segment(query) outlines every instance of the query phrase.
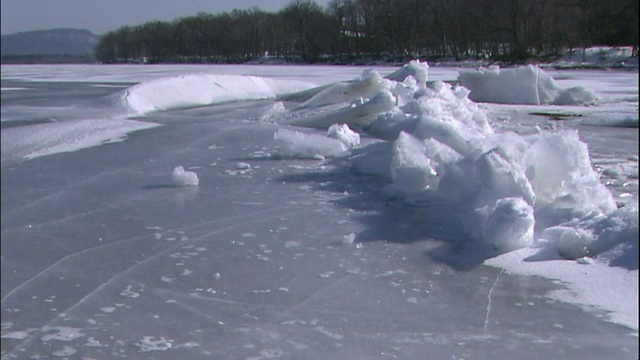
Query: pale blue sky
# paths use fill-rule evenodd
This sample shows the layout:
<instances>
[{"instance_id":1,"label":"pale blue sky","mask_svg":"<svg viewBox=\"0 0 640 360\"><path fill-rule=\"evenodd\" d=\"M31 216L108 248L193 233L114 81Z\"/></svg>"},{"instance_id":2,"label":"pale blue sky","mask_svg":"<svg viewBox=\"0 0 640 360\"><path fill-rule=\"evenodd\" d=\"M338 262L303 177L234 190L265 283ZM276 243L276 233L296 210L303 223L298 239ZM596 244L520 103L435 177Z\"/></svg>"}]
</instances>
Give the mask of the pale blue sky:
<instances>
[{"instance_id":1,"label":"pale blue sky","mask_svg":"<svg viewBox=\"0 0 640 360\"><path fill-rule=\"evenodd\" d=\"M1 0L1 34L8 34L24 31L58 28L71 28L86 29L97 35L116 29L124 25L138 25L151 20L172 20L176 18L194 15L200 12L216 13L238 9L246 9L256 6L266 11L277 11L289 4L291 0ZM329 0L315 0L320 6L326 6Z\"/></svg>"}]
</instances>

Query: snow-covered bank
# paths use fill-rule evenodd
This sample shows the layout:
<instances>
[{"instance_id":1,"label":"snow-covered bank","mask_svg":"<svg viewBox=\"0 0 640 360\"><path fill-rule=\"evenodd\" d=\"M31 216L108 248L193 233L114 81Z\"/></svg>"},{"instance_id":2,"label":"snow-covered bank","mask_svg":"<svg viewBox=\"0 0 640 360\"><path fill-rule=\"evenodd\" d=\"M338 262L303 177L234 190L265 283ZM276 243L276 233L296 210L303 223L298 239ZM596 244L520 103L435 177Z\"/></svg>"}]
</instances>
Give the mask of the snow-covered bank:
<instances>
[{"instance_id":1,"label":"snow-covered bank","mask_svg":"<svg viewBox=\"0 0 640 360\"><path fill-rule=\"evenodd\" d=\"M600 68L607 69L611 68L630 69L638 69L638 56L633 56L633 48L629 46L625 47L592 47L584 49L574 49L566 50L564 54L550 66L561 69L582 68Z\"/></svg>"},{"instance_id":2,"label":"snow-covered bank","mask_svg":"<svg viewBox=\"0 0 640 360\"><path fill-rule=\"evenodd\" d=\"M629 46L616 47L600 46L593 46L595 47L566 49L559 54L554 55L550 61L548 58L543 60L529 59L526 63L536 64L542 68L547 69L567 70L586 69L593 69L608 70L612 69L621 70L638 70L638 56L633 56L633 47ZM470 68L487 67L498 64L489 60L466 59L460 60L450 59L446 60L431 61L432 66L441 67Z\"/></svg>"}]
</instances>

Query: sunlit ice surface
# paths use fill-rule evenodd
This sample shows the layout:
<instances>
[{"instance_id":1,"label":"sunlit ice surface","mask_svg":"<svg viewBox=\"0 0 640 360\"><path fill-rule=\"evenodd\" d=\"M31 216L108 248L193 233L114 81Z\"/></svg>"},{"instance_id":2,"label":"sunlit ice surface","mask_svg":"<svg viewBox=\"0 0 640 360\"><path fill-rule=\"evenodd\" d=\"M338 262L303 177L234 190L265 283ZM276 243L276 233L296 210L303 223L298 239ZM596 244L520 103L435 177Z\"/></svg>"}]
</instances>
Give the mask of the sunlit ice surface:
<instances>
[{"instance_id":1,"label":"sunlit ice surface","mask_svg":"<svg viewBox=\"0 0 640 360\"><path fill-rule=\"evenodd\" d=\"M637 211L638 193L637 72L547 71L560 89L581 86L599 96L596 104L554 105L475 103L467 99L468 92L455 86L459 70L414 64L404 68L389 67L259 66L2 66L2 357L155 358L344 358L533 358L637 358Z\"/></svg>"}]
</instances>

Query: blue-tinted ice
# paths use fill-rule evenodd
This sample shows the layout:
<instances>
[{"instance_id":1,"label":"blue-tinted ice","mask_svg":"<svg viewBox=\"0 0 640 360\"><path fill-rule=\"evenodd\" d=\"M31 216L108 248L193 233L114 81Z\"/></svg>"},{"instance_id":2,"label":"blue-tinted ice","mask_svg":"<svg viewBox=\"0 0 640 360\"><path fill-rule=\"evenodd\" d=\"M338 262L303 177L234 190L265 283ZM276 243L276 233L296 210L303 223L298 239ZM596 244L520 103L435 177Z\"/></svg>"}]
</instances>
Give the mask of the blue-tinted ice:
<instances>
[{"instance_id":1,"label":"blue-tinted ice","mask_svg":"<svg viewBox=\"0 0 640 360\"><path fill-rule=\"evenodd\" d=\"M597 254L571 254L581 239L596 246L608 264L637 272L637 242L627 241L634 219L626 210L637 203L637 131L623 128L582 126L577 121L550 122L522 108L480 106L465 100L466 93L442 83L426 85L414 68L413 81L367 72L359 79L372 79L377 91L341 84L339 88L357 92L355 98L332 100L321 90L294 97L251 95L252 100L210 105L209 97L191 107L167 106L167 98L130 124L163 125L131 133L130 127L115 135L90 139L106 145L25 160L9 150L30 151L29 144L6 148L21 141L11 136L43 125L80 131L66 121L82 121L74 109L62 108L77 99L79 113L95 109L91 118L112 125L133 120L100 117L104 99L137 88L118 83L122 90L86 83L69 83L56 94L58 83L3 79L2 86L32 89L3 93L3 123L2 208L2 358L63 357L74 358L223 359L234 358L343 359L366 358L441 359L638 358L637 330L603 321L605 310L589 310L548 297L550 291L564 286L542 278L511 275L502 269L481 265L484 260L515 247L530 246L550 227L546 241L569 244L566 258ZM360 131L360 144L351 145L327 133L332 114L357 117L350 127ZM554 247L538 245L544 262L560 258ZM575 156L538 159L536 155L554 151L555 145ZM564 233L565 228L596 235L596 241ZM41 110L52 106L61 117L54 122ZM568 128L557 132L542 127L551 125ZM533 216L546 227L534 229ZM590 160L602 171L590 173ZM73 135L69 144L86 135ZM341 134L355 138L344 127ZM181 165L177 179L171 175Z\"/></svg>"}]
</instances>

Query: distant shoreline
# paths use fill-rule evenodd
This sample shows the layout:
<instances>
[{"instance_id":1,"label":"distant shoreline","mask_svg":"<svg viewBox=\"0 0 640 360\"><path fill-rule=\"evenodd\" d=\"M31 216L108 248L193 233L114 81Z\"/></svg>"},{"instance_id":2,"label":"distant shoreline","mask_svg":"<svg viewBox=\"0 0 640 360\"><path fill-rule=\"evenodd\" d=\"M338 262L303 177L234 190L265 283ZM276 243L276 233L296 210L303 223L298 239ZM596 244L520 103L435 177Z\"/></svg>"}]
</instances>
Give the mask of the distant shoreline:
<instances>
[{"instance_id":1,"label":"distant shoreline","mask_svg":"<svg viewBox=\"0 0 640 360\"><path fill-rule=\"evenodd\" d=\"M142 66L165 65L239 65L262 66L303 65L336 66L401 66L408 62L388 62L376 60L347 63L339 62L308 62L288 61L281 59L274 61L262 61L254 59L244 62L173 62L147 63L135 61L106 64L99 61L92 55L79 56L75 55L11 55L0 57L0 64L5 65L122 65L138 65ZM431 67L448 67L467 68L488 67L494 65L505 67L521 66L530 64L539 66L543 68L559 70L610 70L633 71L638 71L638 62L635 58L628 63L602 64L586 63L564 63L560 62L544 63L527 62L517 63L508 63L485 61L449 61L445 60L441 61L424 59Z\"/></svg>"},{"instance_id":2,"label":"distant shoreline","mask_svg":"<svg viewBox=\"0 0 640 360\"><path fill-rule=\"evenodd\" d=\"M4 55L0 57L0 64L6 65L11 64L21 64L25 65L32 64L98 64L101 63L92 55L68 55L62 54L58 55L54 54L45 54L41 55Z\"/></svg>"}]
</instances>

